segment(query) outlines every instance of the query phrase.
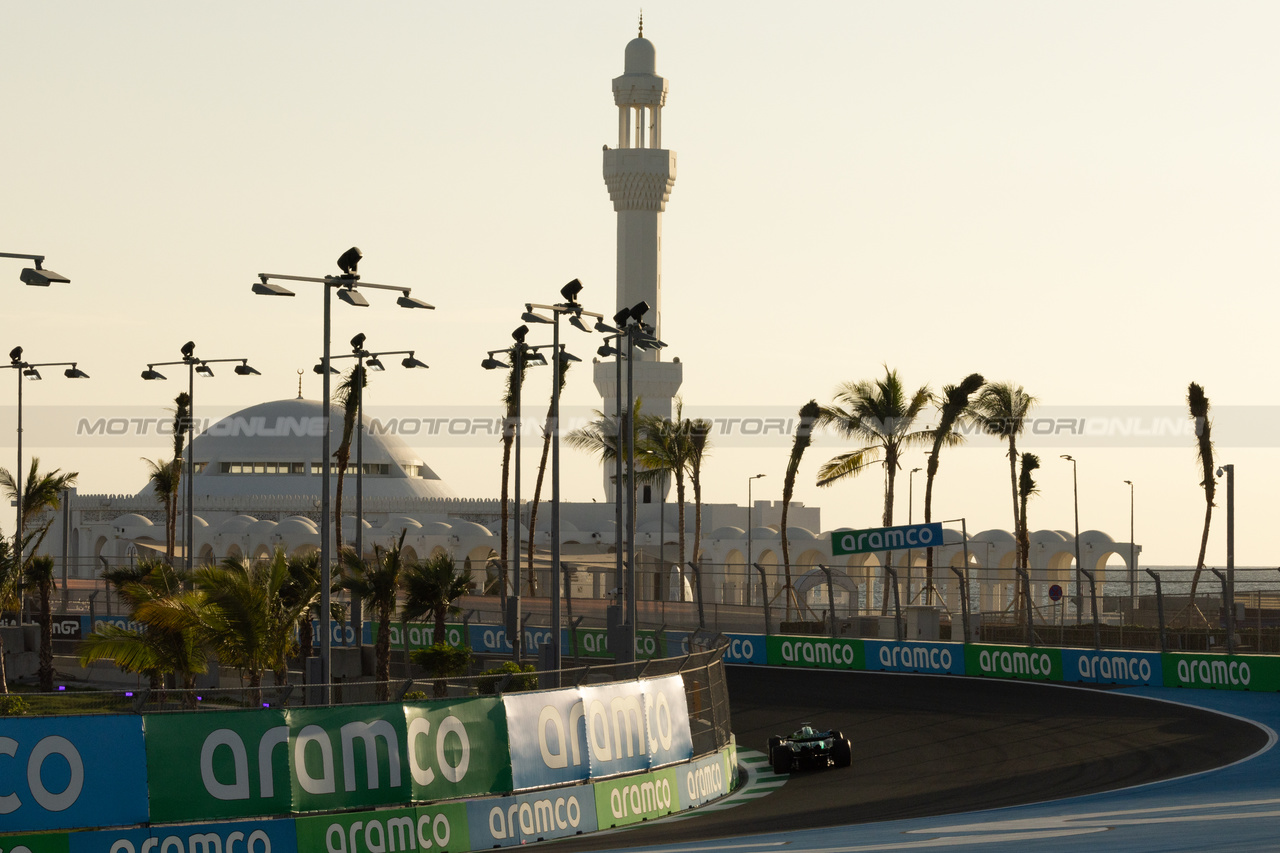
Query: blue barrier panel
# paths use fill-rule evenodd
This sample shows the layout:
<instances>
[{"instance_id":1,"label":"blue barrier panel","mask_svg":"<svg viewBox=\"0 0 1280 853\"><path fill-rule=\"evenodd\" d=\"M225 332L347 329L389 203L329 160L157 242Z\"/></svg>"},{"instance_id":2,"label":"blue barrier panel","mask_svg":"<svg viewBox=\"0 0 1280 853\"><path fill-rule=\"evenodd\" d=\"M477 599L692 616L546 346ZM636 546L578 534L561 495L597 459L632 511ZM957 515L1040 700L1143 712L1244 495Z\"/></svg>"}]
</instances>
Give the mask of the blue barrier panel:
<instances>
[{"instance_id":1,"label":"blue barrier panel","mask_svg":"<svg viewBox=\"0 0 1280 853\"><path fill-rule=\"evenodd\" d=\"M940 673L963 675L965 671L964 646L960 643L912 642L883 641L867 639L863 641L865 654L865 669L873 671Z\"/></svg>"},{"instance_id":2,"label":"blue barrier panel","mask_svg":"<svg viewBox=\"0 0 1280 853\"><path fill-rule=\"evenodd\" d=\"M1095 650L1061 649L1062 681L1067 682L1081 682L1107 684L1163 686L1162 659L1160 653L1150 653L1116 650Z\"/></svg>"},{"instance_id":3,"label":"blue barrier panel","mask_svg":"<svg viewBox=\"0 0 1280 853\"><path fill-rule=\"evenodd\" d=\"M729 648L724 658L725 663L766 665L768 661L766 645L763 635L739 634L726 634L729 641Z\"/></svg>"},{"instance_id":4,"label":"blue barrier panel","mask_svg":"<svg viewBox=\"0 0 1280 853\"><path fill-rule=\"evenodd\" d=\"M506 797L472 800L467 803L467 818L472 849L478 850L522 844L597 831L597 821L593 785L584 785L561 790L554 790Z\"/></svg>"},{"instance_id":5,"label":"blue barrier panel","mask_svg":"<svg viewBox=\"0 0 1280 853\"><path fill-rule=\"evenodd\" d=\"M510 738L511 763L514 789L519 790L585 781L589 774L581 697L576 689L543 692L506 694L502 697L509 732L522 732L523 736Z\"/></svg>"},{"instance_id":6,"label":"blue barrier panel","mask_svg":"<svg viewBox=\"0 0 1280 853\"><path fill-rule=\"evenodd\" d=\"M142 823L148 821L147 786L142 717L112 715L76 717L70 726L67 718L9 718L0 723L0 832L20 832Z\"/></svg>"},{"instance_id":7,"label":"blue barrier panel","mask_svg":"<svg viewBox=\"0 0 1280 853\"><path fill-rule=\"evenodd\" d=\"M298 853L294 819L233 821L204 824L187 824L139 829L74 833L70 837L70 853L156 853L160 851L194 853Z\"/></svg>"}]
</instances>

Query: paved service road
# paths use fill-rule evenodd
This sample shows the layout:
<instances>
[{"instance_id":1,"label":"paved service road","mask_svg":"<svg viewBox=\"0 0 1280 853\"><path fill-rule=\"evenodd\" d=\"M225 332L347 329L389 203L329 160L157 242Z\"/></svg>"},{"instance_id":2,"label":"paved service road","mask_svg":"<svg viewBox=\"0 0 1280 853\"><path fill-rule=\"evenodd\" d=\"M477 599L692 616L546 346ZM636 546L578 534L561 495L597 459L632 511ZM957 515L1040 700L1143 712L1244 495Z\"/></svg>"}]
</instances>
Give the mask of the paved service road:
<instances>
[{"instance_id":1,"label":"paved service road","mask_svg":"<svg viewBox=\"0 0 1280 853\"><path fill-rule=\"evenodd\" d=\"M551 842L557 850L597 850L688 842L764 833L949 814L1055 799L1156 781L1214 768L1251 755L1269 742L1267 732L1247 722L1190 707L1151 701L1117 692L1021 682L954 677L743 667L728 667L733 727L740 748L766 751L768 736L790 732L804 722L843 731L853 741L854 765L851 769L798 773L774 793L738 807L623 831Z\"/></svg>"}]
</instances>

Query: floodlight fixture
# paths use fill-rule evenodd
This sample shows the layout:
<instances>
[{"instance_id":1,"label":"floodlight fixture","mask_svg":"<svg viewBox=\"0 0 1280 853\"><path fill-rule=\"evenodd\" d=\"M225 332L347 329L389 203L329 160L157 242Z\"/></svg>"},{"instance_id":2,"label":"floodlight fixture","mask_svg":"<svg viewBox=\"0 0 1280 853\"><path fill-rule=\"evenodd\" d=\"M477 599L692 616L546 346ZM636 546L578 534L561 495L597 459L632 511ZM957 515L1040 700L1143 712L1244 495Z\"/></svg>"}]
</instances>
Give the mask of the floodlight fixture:
<instances>
[{"instance_id":1,"label":"floodlight fixture","mask_svg":"<svg viewBox=\"0 0 1280 853\"><path fill-rule=\"evenodd\" d=\"M527 325L521 325L511 333L511 336L516 343L523 344L528 333L529 329Z\"/></svg>"},{"instance_id":2,"label":"floodlight fixture","mask_svg":"<svg viewBox=\"0 0 1280 853\"><path fill-rule=\"evenodd\" d=\"M365 362L366 368L371 371L380 372L385 370L384 366L377 356L370 356Z\"/></svg>"},{"instance_id":3,"label":"floodlight fixture","mask_svg":"<svg viewBox=\"0 0 1280 853\"><path fill-rule=\"evenodd\" d=\"M9 356L11 360L11 363L15 364L19 363L22 359L23 347L19 346L10 351Z\"/></svg>"},{"instance_id":4,"label":"floodlight fixture","mask_svg":"<svg viewBox=\"0 0 1280 853\"><path fill-rule=\"evenodd\" d=\"M525 356L527 364L534 365L546 365L547 361L544 355L540 352L536 350L532 350Z\"/></svg>"},{"instance_id":5,"label":"floodlight fixture","mask_svg":"<svg viewBox=\"0 0 1280 853\"><path fill-rule=\"evenodd\" d=\"M252 288L252 292L257 295L262 295L285 296L292 297L297 294L285 287L269 282L267 274L259 274L260 281L253 284Z\"/></svg>"},{"instance_id":6,"label":"floodlight fixture","mask_svg":"<svg viewBox=\"0 0 1280 853\"><path fill-rule=\"evenodd\" d=\"M244 376L253 375L260 375L260 371L247 364L247 360L238 365L236 365L234 369L236 374Z\"/></svg>"},{"instance_id":7,"label":"floodlight fixture","mask_svg":"<svg viewBox=\"0 0 1280 853\"><path fill-rule=\"evenodd\" d=\"M362 257L362 253L359 248L353 246L341 255L337 263L344 275L356 277L358 264Z\"/></svg>"},{"instance_id":8,"label":"floodlight fixture","mask_svg":"<svg viewBox=\"0 0 1280 853\"><path fill-rule=\"evenodd\" d=\"M34 381L38 381L42 379L42 377L38 370L34 367L27 367L21 371L24 376L30 380Z\"/></svg>"},{"instance_id":9,"label":"floodlight fixture","mask_svg":"<svg viewBox=\"0 0 1280 853\"><path fill-rule=\"evenodd\" d=\"M481 362L482 368L488 370L498 369L500 368L504 369L510 366L506 363L493 357L491 352L488 357Z\"/></svg>"},{"instance_id":10,"label":"floodlight fixture","mask_svg":"<svg viewBox=\"0 0 1280 853\"><path fill-rule=\"evenodd\" d=\"M625 326L631 317L631 309L625 308L618 311L613 317L614 325L618 327Z\"/></svg>"},{"instance_id":11,"label":"floodlight fixture","mask_svg":"<svg viewBox=\"0 0 1280 853\"><path fill-rule=\"evenodd\" d=\"M358 307L368 307L369 303L362 295L352 288L347 286L338 287L337 294L339 299L350 305Z\"/></svg>"},{"instance_id":12,"label":"floodlight fixture","mask_svg":"<svg viewBox=\"0 0 1280 853\"><path fill-rule=\"evenodd\" d=\"M618 334L619 330L618 329L603 322L603 319L598 319L594 325L594 331L606 334Z\"/></svg>"},{"instance_id":13,"label":"floodlight fixture","mask_svg":"<svg viewBox=\"0 0 1280 853\"><path fill-rule=\"evenodd\" d=\"M576 278L571 281L561 288L560 292L563 298L570 304L576 305L578 296L584 285Z\"/></svg>"},{"instance_id":14,"label":"floodlight fixture","mask_svg":"<svg viewBox=\"0 0 1280 853\"><path fill-rule=\"evenodd\" d=\"M622 352L618 349L608 344L603 344L597 350L597 354L602 357L621 356Z\"/></svg>"},{"instance_id":15,"label":"floodlight fixture","mask_svg":"<svg viewBox=\"0 0 1280 853\"><path fill-rule=\"evenodd\" d=\"M70 279L51 270L46 270L37 265L36 269L28 268L23 269L20 275L21 281L30 286L41 286L46 287L53 283L69 283Z\"/></svg>"},{"instance_id":16,"label":"floodlight fixture","mask_svg":"<svg viewBox=\"0 0 1280 853\"><path fill-rule=\"evenodd\" d=\"M549 324L553 323L552 319L533 312L530 306L526 305L526 309L521 318L524 323Z\"/></svg>"},{"instance_id":17,"label":"floodlight fixture","mask_svg":"<svg viewBox=\"0 0 1280 853\"><path fill-rule=\"evenodd\" d=\"M167 378L150 366L141 373L141 378L148 381L155 380L163 380Z\"/></svg>"},{"instance_id":18,"label":"floodlight fixture","mask_svg":"<svg viewBox=\"0 0 1280 853\"><path fill-rule=\"evenodd\" d=\"M571 325L580 330L586 332L590 332L593 330L586 325L581 316L575 314L570 316L569 321Z\"/></svg>"},{"instance_id":19,"label":"floodlight fixture","mask_svg":"<svg viewBox=\"0 0 1280 853\"><path fill-rule=\"evenodd\" d=\"M410 296L410 291L406 290L397 299L397 305L404 308L417 308L434 310L435 306L424 301Z\"/></svg>"},{"instance_id":20,"label":"floodlight fixture","mask_svg":"<svg viewBox=\"0 0 1280 853\"><path fill-rule=\"evenodd\" d=\"M323 375L325 371L322 363L318 363L313 366L313 372L317 374ZM338 374L340 371L330 365L328 373L332 374Z\"/></svg>"},{"instance_id":21,"label":"floodlight fixture","mask_svg":"<svg viewBox=\"0 0 1280 853\"><path fill-rule=\"evenodd\" d=\"M85 379L89 378L88 374L78 368L74 362L70 367L64 370L64 376L69 379Z\"/></svg>"},{"instance_id":22,"label":"floodlight fixture","mask_svg":"<svg viewBox=\"0 0 1280 853\"><path fill-rule=\"evenodd\" d=\"M193 341L189 341L181 347L181 353L184 359L189 359L193 357L195 345Z\"/></svg>"},{"instance_id":23,"label":"floodlight fixture","mask_svg":"<svg viewBox=\"0 0 1280 853\"><path fill-rule=\"evenodd\" d=\"M562 349L561 348L559 355L560 360L570 362L580 362L581 359Z\"/></svg>"},{"instance_id":24,"label":"floodlight fixture","mask_svg":"<svg viewBox=\"0 0 1280 853\"><path fill-rule=\"evenodd\" d=\"M206 363L202 362L195 366L195 374L208 378L212 378L214 376L214 372L210 366Z\"/></svg>"},{"instance_id":25,"label":"floodlight fixture","mask_svg":"<svg viewBox=\"0 0 1280 853\"><path fill-rule=\"evenodd\" d=\"M429 365L415 358L412 352L402 360L402 365L406 368L428 368Z\"/></svg>"},{"instance_id":26,"label":"floodlight fixture","mask_svg":"<svg viewBox=\"0 0 1280 853\"><path fill-rule=\"evenodd\" d=\"M359 354L364 348L366 337L365 333L357 333L350 341L353 353Z\"/></svg>"}]
</instances>

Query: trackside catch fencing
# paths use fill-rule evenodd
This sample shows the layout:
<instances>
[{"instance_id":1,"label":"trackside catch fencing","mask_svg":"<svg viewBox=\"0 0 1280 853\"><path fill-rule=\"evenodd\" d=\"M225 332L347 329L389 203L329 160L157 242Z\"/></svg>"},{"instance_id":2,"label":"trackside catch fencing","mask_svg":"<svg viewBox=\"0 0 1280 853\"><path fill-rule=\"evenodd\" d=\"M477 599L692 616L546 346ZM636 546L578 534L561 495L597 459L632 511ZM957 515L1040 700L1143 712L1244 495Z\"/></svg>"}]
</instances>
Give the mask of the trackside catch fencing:
<instances>
[{"instance_id":1,"label":"trackside catch fencing","mask_svg":"<svg viewBox=\"0 0 1280 853\"><path fill-rule=\"evenodd\" d=\"M0 719L0 766L9 782L0 813L0 849L13 853L138 853L151 850L199 853L382 853L393 850L470 851L578 834L669 814L728 794L735 780L736 754L730 728L721 648L655 664L637 677L536 690L423 701L332 706Z\"/></svg>"}]
</instances>

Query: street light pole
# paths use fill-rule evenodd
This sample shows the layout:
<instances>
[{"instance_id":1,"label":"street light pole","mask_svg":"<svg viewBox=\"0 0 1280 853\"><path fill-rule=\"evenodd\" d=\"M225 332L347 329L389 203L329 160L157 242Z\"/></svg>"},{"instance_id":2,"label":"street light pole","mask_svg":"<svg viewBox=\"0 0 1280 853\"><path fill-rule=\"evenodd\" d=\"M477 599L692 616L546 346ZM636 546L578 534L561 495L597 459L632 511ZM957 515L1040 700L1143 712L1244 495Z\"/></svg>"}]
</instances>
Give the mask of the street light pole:
<instances>
[{"instance_id":1,"label":"street light pole","mask_svg":"<svg viewBox=\"0 0 1280 853\"><path fill-rule=\"evenodd\" d=\"M410 296L411 288L362 282L356 270L363 253L353 246L337 260L342 275L317 277L262 273L251 288L256 295L295 297L294 292L283 286L271 283L272 279L322 284L323 288L322 427L321 548L321 701L328 705L332 640L329 622L331 603L332 571L329 546L330 524L329 512L330 500L329 489L331 470L330 447L330 421L331 391L329 377L331 318L331 291L336 290L340 299L348 304L366 308L368 304L357 288L401 291L396 304L401 307L431 309L435 306Z\"/></svg>"},{"instance_id":2,"label":"street light pole","mask_svg":"<svg viewBox=\"0 0 1280 853\"><path fill-rule=\"evenodd\" d=\"M145 380L166 379L154 368L162 366L185 366L188 370L188 412L186 423L179 426L186 429L187 434L185 468L184 533L183 537L184 565L189 573L194 567L194 522L193 499L195 418L194 413L194 375L198 373L211 378L214 374L209 364L239 362L235 368L236 375L258 375L258 371L248 365L247 359L237 358L205 359L194 356L195 343L190 341L181 347L182 361L150 363L140 376Z\"/></svg>"},{"instance_id":3,"label":"street light pole","mask_svg":"<svg viewBox=\"0 0 1280 853\"><path fill-rule=\"evenodd\" d=\"M1130 550L1129 573L1130 599L1131 607L1136 606L1137 599L1136 588L1137 581L1136 548L1134 542L1135 537L1134 528L1134 483L1130 480L1124 480L1124 483L1129 485L1131 494L1130 531Z\"/></svg>"},{"instance_id":4,"label":"street light pole","mask_svg":"<svg viewBox=\"0 0 1280 853\"><path fill-rule=\"evenodd\" d=\"M553 363L551 417L552 516L551 523L551 616L550 669L558 671L562 663L562 645L561 638L562 624L561 601L564 581L560 564L560 464L559 460L560 440L560 388L565 362L581 360L564 351L559 339L559 320L562 315L569 315L571 324L583 331L590 332L581 319L584 315L596 318L598 330L602 324L603 315L585 311L576 301L583 285L575 278L560 289L560 293L566 302L550 305L527 303L524 320L542 323L550 322L553 327ZM552 312L551 319L534 313L535 308Z\"/></svg>"},{"instance_id":5,"label":"street light pole","mask_svg":"<svg viewBox=\"0 0 1280 853\"><path fill-rule=\"evenodd\" d=\"M13 553L19 572L19 591L21 587L21 571L24 564L24 550L22 538L24 505L24 493L27 483L23 471L22 437L23 431L23 377L35 382L42 378L38 369L42 367L65 367L64 376L70 379L89 378L87 374L79 370L76 362L46 363L31 363L22 359L23 348L19 346L10 351L10 364L0 366L17 371L17 465L14 475L14 481L16 497L16 522ZM19 605L20 622L22 609Z\"/></svg>"},{"instance_id":6,"label":"street light pole","mask_svg":"<svg viewBox=\"0 0 1280 853\"><path fill-rule=\"evenodd\" d=\"M753 527L753 510L752 487L754 479L762 478L767 475L762 473L748 477L747 529L747 554L746 565L748 569L753 565L752 531ZM749 591L750 587L749 570L746 577L746 582L748 586L748 602L750 597ZM762 595L766 595L765 586L762 580Z\"/></svg>"},{"instance_id":7,"label":"street light pole","mask_svg":"<svg viewBox=\"0 0 1280 853\"><path fill-rule=\"evenodd\" d=\"M1226 464L1219 467L1216 472L1218 476L1226 475L1227 483L1226 583L1226 626L1228 651L1233 653L1235 641L1234 558L1234 464Z\"/></svg>"},{"instance_id":8,"label":"street light pole","mask_svg":"<svg viewBox=\"0 0 1280 853\"><path fill-rule=\"evenodd\" d=\"M914 504L913 493L914 475L923 469L917 466L909 471L909 490L908 523L913 524L913 508ZM911 592L913 563L914 557L912 549L908 549L907 558L907 592L908 604L913 600ZM925 604L931 604L931 589L927 587L924 591L926 598Z\"/></svg>"},{"instance_id":9,"label":"street light pole","mask_svg":"<svg viewBox=\"0 0 1280 853\"><path fill-rule=\"evenodd\" d=\"M1078 628L1082 623L1082 614L1083 604L1081 580L1081 571L1082 565L1080 552L1079 531L1078 500L1077 461L1070 455L1065 454L1060 457L1072 463L1073 469L1074 533L1074 544L1076 567L1076 593L1075 597L1076 609L1076 623Z\"/></svg>"}]
</instances>

